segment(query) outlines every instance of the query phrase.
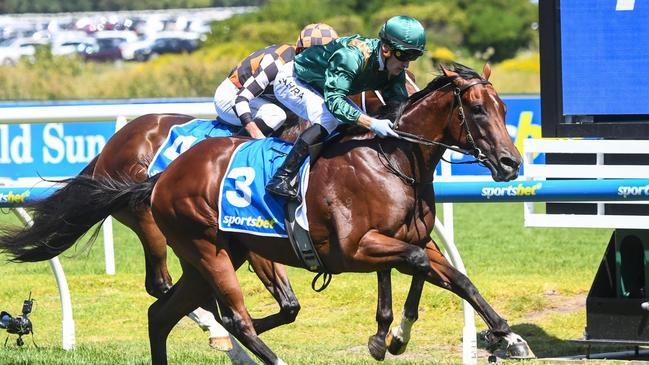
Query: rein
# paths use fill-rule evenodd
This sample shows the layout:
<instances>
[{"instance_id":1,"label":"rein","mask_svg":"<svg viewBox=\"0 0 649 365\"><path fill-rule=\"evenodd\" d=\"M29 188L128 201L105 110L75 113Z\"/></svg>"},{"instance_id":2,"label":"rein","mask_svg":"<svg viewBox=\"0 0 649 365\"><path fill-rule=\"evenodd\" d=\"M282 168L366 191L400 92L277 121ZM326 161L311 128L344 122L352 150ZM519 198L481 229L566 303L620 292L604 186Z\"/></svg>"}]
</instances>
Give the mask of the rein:
<instances>
[{"instance_id":1,"label":"rein","mask_svg":"<svg viewBox=\"0 0 649 365\"><path fill-rule=\"evenodd\" d=\"M458 115L462 129L467 136L467 141L470 145L470 149L466 149L450 145L442 142L430 140L426 138L406 132L395 130L398 135L398 139L412 143L430 146L439 146L466 155L475 157L473 161L455 162L448 161L446 162L457 164L466 164L477 163L482 164L488 159L477 145L470 131L463 107L462 96L467 90L476 85L486 85L491 83L486 80L479 80L468 84L461 88L456 86L453 90L453 103L451 106L448 119L450 124L452 117L453 110L458 106ZM382 147L380 140L377 139L381 157L385 160L384 164L386 168L403 180L408 185L422 184L422 182L417 182L415 178L410 177L400 171L387 156ZM445 84L440 89L446 86Z\"/></svg>"}]
</instances>

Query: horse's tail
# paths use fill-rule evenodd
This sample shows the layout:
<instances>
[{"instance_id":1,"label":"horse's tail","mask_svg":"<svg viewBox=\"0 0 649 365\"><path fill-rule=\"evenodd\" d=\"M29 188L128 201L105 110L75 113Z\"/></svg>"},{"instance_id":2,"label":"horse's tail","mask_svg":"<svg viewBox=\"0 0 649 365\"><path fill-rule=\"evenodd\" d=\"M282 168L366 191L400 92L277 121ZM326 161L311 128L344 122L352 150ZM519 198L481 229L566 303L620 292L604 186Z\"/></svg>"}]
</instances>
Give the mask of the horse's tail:
<instances>
[{"instance_id":1,"label":"horse's tail","mask_svg":"<svg viewBox=\"0 0 649 365\"><path fill-rule=\"evenodd\" d=\"M109 178L95 179L85 174L62 181L65 185L47 198L31 203L26 206L32 213L34 224L30 227L0 227L0 251L9 255L13 262L31 262L48 260L58 255L73 245L78 239L95 225L117 210L127 207L133 208L143 203L149 203L153 188L158 178L158 174L142 183L137 183ZM97 236L99 225L89 240L90 244Z\"/></svg>"}]
</instances>

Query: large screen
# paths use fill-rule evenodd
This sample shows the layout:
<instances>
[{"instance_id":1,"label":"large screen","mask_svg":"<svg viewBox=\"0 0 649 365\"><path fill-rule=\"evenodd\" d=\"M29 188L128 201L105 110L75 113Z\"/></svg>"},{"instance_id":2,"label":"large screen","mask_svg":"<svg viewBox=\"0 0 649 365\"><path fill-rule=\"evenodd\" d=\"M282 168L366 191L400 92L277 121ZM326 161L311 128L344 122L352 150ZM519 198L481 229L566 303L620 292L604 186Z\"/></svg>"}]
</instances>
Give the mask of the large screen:
<instances>
[{"instance_id":1,"label":"large screen","mask_svg":"<svg viewBox=\"0 0 649 365\"><path fill-rule=\"evenodd\" d=\"M541 102L543 137L583 137L627 139L649 139L649 86L645 75L649 69L649 1L645 0L544 0L539 2L539 24L541 72Z\"/></svg>"},{"instance_id":2,"label":"large screen","mask_svg":"<svg viewBox=\"0 0 649 365\"><path fill-rule=\"evenodd\" d=\"M649 114L649 87L645 73L649 70L649 2L641 0L560 0L562 84L563 90L563 115L598 115Z\"/></svg>"}]
</instances>

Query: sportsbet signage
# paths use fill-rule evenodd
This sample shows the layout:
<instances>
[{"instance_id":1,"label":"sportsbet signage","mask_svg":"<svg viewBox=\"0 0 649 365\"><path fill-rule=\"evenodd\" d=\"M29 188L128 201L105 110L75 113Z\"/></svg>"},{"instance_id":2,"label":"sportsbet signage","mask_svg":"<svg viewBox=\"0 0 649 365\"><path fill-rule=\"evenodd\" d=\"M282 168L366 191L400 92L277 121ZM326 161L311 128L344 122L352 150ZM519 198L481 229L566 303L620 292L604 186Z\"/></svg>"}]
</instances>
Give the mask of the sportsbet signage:
<instances>
[{"instance_id":1,"label":"sportsbet signage","mask_svg":"<svg viewBox=\"0 0 649 365\"><path fill-rule=\"evenodd\" d=\"M13 179L32 177L60 177L76 175L99 153L116 129L116 122L88 122L83 123L9 124L0 124L0 178ZM540 107L540 99L536 97L502 97L508 108L506 123L508 132L521 152L524 138L541 138ZM489 175L489 171L480 165L452 165L453 175ZM469 160L471 158L454 153L451 160L456 162Z\"/></svg>"}]
</instances>

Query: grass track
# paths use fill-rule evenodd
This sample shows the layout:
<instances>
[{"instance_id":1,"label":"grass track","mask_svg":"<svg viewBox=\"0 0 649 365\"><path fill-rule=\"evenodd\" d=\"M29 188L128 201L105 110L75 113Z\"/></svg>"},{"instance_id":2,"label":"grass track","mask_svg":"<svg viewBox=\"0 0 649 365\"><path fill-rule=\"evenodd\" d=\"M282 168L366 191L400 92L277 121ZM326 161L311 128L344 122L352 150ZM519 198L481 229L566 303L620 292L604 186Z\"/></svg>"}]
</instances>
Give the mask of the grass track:
<instances>
[{"instance_id":1,"label":"grass track","mask_svg":"<svg viewBox=\"0 0 649 365\"><path fill-rule=\"evenodd\" d=\"M610 236L611 230L549 229L523 228L521 204L460 204L455 207L456 241L472 279L483 295L517 332L526 338L537 355L544 356L582 353L584 349L564 341L581 337L585 324L585 307L578 297L586 294ZM17 315L30 289L36 299L33 316L35 339L40 349L34 347L29 338L24 348L16 348L11 337L7 348L0 347L0 364L147 364L149 359L146 325L146 309L153 300L143 290L144 271L142 249L135 235L119 224L115 224L117 276L106 276L103 271L101 240L86 253L75 256L73 252L65 254L62 261L70 285L76 329L77 348L69 353L61 350L60 306L55 282L47 263L25 264L3 263L0 267L0 309ZM375 332L376 275L348 274L336 276L327 290L319 294L310 290L311 274L297 269L288 270L302 307L297 322L261 335L270 347L289 364L375 364L366 350L367 337ZM387 358L387 364L455 363L461 361L462 314L460 301L450 293L427 285L421 303L420 314L407 353L397 358ZM170 364L228 364L226 356L208 348L206 335L185 318L172 332L169 342ZM254 276L244 267L238 272L252 316L269 314L277 310L274 301ZM410 279L395 273L393 279L395 319L399 317ZM176 259L171 259L171 271L175 279L180 275ZM12 215L0 214L0 223L18 222ZM480 352L480 361L486 361L485 353ZM477 318L480 331L485 325Z\"/></svg>"}]
</instances>

